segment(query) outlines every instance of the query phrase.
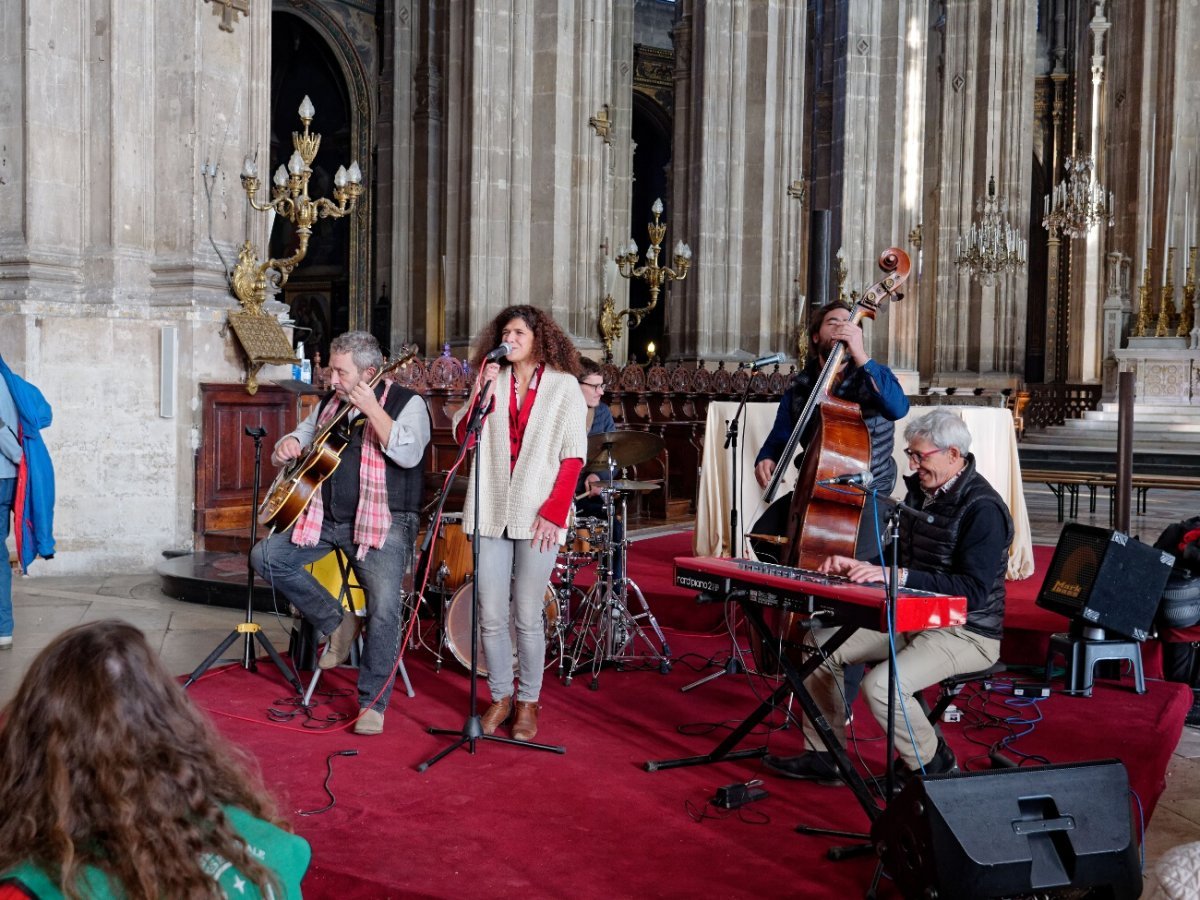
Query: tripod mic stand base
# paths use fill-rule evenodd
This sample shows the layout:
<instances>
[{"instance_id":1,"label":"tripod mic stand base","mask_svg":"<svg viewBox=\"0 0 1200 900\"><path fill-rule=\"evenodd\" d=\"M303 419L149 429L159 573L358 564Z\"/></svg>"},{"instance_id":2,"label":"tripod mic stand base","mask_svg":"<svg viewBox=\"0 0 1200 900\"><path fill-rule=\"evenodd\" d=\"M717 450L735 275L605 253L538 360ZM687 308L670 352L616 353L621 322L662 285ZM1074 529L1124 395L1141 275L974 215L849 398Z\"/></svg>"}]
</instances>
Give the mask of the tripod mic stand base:
<instances>
[{"instance_id":1,"label":"tripod mic stand base","mask_svg":"<svg viewBox=\"0 0 1200 900\"><path fill-rule=\"evenodd\" d=\"M567 751L564 745L552 745L529 741L522 741L497 735L487 735L483 733L480 715L471 715L460 730L430 727L426 730L431 734L458 735L459 739L416 767L418 772L423 772L455 750L465 746L470 754L474 754L476 741L487 741L562 754Z\"/></svg>"},{"instance_id":2,"label":"tripod mic stand base","mask_svg":"<svg viewBox=\"0 0 1200 900\"><path fill-rule=\"evenodd\" d=\"M252 651L254 641L258 641L280 672L284 679L298 694L303 695L304 690L299 680L294 677L263 631L259 624L252 621L246 621L238 624L235 628L223 641L189 676L183 685L185 689L201 677L212 665L218 661L239 636L244 636L246 641L240 665L248 671L257 671L257 660Z\"/></svg>"}]
</instances>

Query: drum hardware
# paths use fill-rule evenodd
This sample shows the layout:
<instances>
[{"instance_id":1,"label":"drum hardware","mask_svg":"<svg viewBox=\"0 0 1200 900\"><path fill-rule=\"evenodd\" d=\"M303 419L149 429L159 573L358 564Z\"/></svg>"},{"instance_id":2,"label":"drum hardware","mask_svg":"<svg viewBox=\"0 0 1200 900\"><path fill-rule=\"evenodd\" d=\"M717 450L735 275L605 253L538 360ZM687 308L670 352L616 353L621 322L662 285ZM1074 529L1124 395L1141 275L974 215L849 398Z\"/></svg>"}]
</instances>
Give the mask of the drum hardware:
<instances>
[{"instance_id":1,"label":"drum hardware","mask_svg":"<svg viewBox=\"0 0 1200 900\"><path fill-rule=\"evenodd\" d=\"M605 662L624 663L643 660L657 662L661 673L670 672L670 648L638 585L626 576L628 538L622 533L620 541L615 539L617 521L626 522L626 494L634 491L658 489L658 484L647 482L623 482L610 478L610 486L601 489L605 510L605 533L598 559L597 577L579 605L578 621L570 623L571 642L563 657L564 683L569 685L575 674L584 665L589 663L592 671L591 690L599 690L598 671ZM622 464L616 455L618 441L599 442L606 455L602 470L611 475ZM629 434L641 435L640 452L647 452L651 444L644 437L657 438L644 432L610 432L589 438L589 456L597 439ZM660 643L657 648L641 628L642 620L650 625ZM628 602L631 593L637 598L641 612L630 613ZM643 643L648 652L638 656L639 641ZM626 450L631 459L633 442L626 442Z\"/></svg>"}]
</instances>

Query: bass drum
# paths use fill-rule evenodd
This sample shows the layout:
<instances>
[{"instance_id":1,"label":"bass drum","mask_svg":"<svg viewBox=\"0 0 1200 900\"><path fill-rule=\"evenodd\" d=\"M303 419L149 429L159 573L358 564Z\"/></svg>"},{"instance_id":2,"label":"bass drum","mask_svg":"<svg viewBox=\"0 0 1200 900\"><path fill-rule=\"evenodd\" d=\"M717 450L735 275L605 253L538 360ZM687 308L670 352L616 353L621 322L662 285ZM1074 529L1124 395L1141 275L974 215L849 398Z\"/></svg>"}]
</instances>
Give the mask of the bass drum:
<instances>
[{"instance_id":1,"label":"bass drum","mask_svg":"<svg viewBox=\"0 0 1200 900\"><path fill-rule=\"evenodd\" d=\"M445 616L445 641L452 654L465 669L470 670L471 634L470 628L473 602L473 581L468 580L454 594L447 608ZM548 664L558 647L558 631L559 613L558 602L553 586L547 586L544 597L543 624L548 647L547 658ZM489 673L481 640L479 646L479 657L476 673L485 678ZM514 652L514 666L517 658L517 638L515 622L510 616L510 635Z\"/></svg>"}]
</instances>

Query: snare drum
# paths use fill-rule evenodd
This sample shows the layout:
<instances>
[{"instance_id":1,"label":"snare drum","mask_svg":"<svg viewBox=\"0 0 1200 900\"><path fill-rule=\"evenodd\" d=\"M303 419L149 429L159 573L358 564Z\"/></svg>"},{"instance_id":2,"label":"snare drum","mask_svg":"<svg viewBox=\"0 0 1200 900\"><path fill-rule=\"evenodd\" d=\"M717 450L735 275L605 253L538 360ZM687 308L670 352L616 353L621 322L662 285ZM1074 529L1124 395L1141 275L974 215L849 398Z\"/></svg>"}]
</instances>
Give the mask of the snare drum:
<instances>
[{"instance_id":1,"label":"snare drum","mask_svg":"<svg viewBox=\"0 0 1200 900\"><path fill-rule=\"evenodd\" d=\"M452 654L466 669L470 670L470 628L473 599L473 581L467 580L454 594L446 610L445 623L445 640ZM543 619L548 648L556 648L555 638L559 612L557 597L552 587L548 586L545 593ZM489 672L480 638L478 664L475 671L485 678ZM513 649L514 667L517 659L517 637L514 617L510 617L510 633ZM552 656L548 652L547 661Z\"/></svg>"}]
</instances>

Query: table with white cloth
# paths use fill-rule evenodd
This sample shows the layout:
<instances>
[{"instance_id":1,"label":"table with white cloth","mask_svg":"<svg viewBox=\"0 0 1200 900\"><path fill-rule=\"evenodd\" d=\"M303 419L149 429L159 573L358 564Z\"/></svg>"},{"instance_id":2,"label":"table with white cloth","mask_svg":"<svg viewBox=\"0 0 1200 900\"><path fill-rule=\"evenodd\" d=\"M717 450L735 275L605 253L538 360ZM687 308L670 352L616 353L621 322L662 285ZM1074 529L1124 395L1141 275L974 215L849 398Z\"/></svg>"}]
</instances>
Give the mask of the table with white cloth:
<instances>
[{"instance_id":1,"label":"table with white cloth","mask_svg":"<svg viewBox=\"0 0 1200 900\"><path fill-rule=\"evenodd\" d=\"M694 545L694 552L701 556L729 556L731 489L735 470L738 495L738 527L733 546L743 548L737 555L746 556L745 535L767 508L754 475L754 461L774 422L778 402L747 404L739 429L736 467L731 467L731 451L724 448L727 425L739 406L734 402L714 402L709 404L700 477ZM977 468L1007 502L1015 532L1009 558L1008 579L1028 578L1034 571L1031 533L1026 505L1011 411L1003 408L972 406L940 406L962 416L972 436L971 452L975 455ZM931 411L928 407L913 406L907 416L896 422L895 456L899 473L892 497L903 498L905 491L902 477L910 471L902 450L907 446L902 434L907 423ZM793 488L796 469L791 463L776 496L781 496Z\"/></svg>"}]
</instances>

